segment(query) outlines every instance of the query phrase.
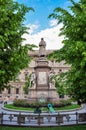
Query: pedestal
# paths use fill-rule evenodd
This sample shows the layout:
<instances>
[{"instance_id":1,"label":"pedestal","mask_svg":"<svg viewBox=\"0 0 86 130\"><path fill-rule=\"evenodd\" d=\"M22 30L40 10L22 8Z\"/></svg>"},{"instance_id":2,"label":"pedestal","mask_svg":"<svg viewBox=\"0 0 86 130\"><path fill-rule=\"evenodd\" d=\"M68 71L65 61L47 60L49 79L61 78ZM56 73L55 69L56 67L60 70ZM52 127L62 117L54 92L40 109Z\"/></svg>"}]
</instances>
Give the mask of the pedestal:
<instances>
[{"instance_id":1,"label":"pedestal","mask_svg":"<svg viewBox=\"0 0 86 130\"><path fill-rule=\"evenodd\" d=\"M47 62L46 58L42 58L44 59L40 59L36 62L36 66L34 68L35 73L36 77L36 84L35 86L37 87L33 88L33 87L29 89L28 100L30 102L52 102L52 103L58 100L58 98L55 86L51 88L50 86L49 79L49 74L51 70L51 67L48 66L48 60Z\"/></svg>"}]
</instances>

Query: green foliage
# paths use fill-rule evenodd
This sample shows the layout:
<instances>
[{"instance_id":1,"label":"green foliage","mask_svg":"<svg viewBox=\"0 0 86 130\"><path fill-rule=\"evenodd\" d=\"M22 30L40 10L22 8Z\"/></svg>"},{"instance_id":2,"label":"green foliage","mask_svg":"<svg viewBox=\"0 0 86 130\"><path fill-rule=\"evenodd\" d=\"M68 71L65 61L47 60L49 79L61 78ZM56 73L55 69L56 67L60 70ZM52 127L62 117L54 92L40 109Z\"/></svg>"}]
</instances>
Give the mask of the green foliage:
<instances>
[{"instance_id":1,"label":"green foliage","mask_svg":"<svg viewBox=\"0 0 86 130\"><path fill-rule=\"evenodd\" d=\"M69 95L73 98L78 101L85 102L86 102L86 0L79 0L79 2L77 3L73 1L75 0L70 0L72 4L69 8L71 10L69 11L68 11L64 9L57 7L49 17L49 18L52 17L55 19L57 19L58 23L63 23L63 27L59 30L61 31L60 35L64 35L64 39L63 41L64 47L59 50L55 51L53 54L49 55L49 58L54 58L55 60L60 62L61 61L65 60L65 63L70 64L71 66L70 70L66 73L65 73L63 77L61 77L63 85L65 86Z\"/></svg>"},{"instance_id":2,"label":"green foliage","mask_svg":"<svg viewBox=\"0 0 86 130\"><path fill-rule=\"evenodd\" d=\"M60 77L60 75L55 75L52 77L55 81L55 86L58 94L61 95L65 95L66 93L65 88Z\"/></svg>"},{"instance_id":3,"label":"green foliage","mask_svg":"<svg viewBox=\"0 0 86 130\"><path fill-rule=\"evenodd\" d=\"M29 103L28 100L20 99L18 99L13 102L13 106L20 107L32 107L33 108L37 106L43 107L47 107L47 106L49 103L53 105L55 107L62 107L66 106L71 105L71 101L69 100L61 100L58 102L52 102L54 103L48 102L43 103L37 102Z\"/></svg>"},{"instance_id":4,"label":"green foliage","mask_svg":"<svg viewBox=\"0 0 86 130\"><path fill-rule=\"evenodd\" d=\"M26 81L24 86L23 89L26 95L27 93L28 95L29 87L31 87L31 81L30 83L31 75L30 73L26 78Z\"/></svg>"},{"instance_id":5,"label":"green foliage","mask_svg":"<svg viewBox=\"0 0 86 130\"><path fill-rule=\"evenodd\" d=\"M14 0L0 0L0 90L3 90L5 86L7 88L8 82L14 80L20 71L22 69L28 66L28 62L29 63L31 59L32 58L28 57L28 50L32 50L33 46L34 47L36 46L28 44L26 45L22 45L22 43L25 39L21 36L26 32L27 27L25 27L23 23L25 19L25 14L31 10L34 11L33 9L22 4L17 4L19 3L12 1Z\"/></svg>"},{"instance_id":6,"label":"green foliage","mask_svg":"<svg viewBox=\"0 0 86 130\"><path fill-rule=\"evenodd\" d=\"M21 99L23 100L14 100L13 105L19 107L29 107L29 105L27 101L28 100Z\"/></svg>"}]
</instances>

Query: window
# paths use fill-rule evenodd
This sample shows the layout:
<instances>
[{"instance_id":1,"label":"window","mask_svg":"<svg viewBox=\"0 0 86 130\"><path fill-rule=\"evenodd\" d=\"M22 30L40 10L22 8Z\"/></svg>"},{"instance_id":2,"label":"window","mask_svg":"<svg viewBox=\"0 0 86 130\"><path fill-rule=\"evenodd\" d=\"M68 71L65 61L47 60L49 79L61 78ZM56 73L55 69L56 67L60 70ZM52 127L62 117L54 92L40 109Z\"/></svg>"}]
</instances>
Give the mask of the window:
<instances>
[{"instance_id":1,"label":"window","mask_svg":"<svg viewBox=\"0 0 86 130\"><path fill-rule=\"evenodd\" d=\"M24 98L27 98L27 96L24 96Z\"/></svg>"},{"instance_id":2,"label":"window","mask_svg":"<svg viewBox=\"0 0 86 130\"><path fill-rule=\"evenodd\" d=\"M59 72L62 72L62 69L59 69Z\"/></svg>"},{"instance_id":3,"label":"window","mask_svg":"<svg viewBox=\"0 0 86 130\"><path fill-rule=\"evenodd\" d=\"M16 88L16 94L19 94L19 88Z\"/></svg>"},{"instance_id":4,"label":"window","mask_svg":"<svg viewBox=\"0 0 86 130\"><path fill-rule=\"evenodd\" d=\"M11 89L9 87L8 89L8 94L12 93L11 92Z\"/></svg>"},{"instance_id":5,"label":"window","mask_svg":"<svg viewBox=\"0 0 86 130\"><path fill-rule=\"evenodd\" d=\"M28 75L29 74L25 73L25 81L26 79Z\"/></svg>"},{"instance_id":6,"label":"window","mask_svg":"<svg viewBox=\"0 0 86 130\"><path fill-rule=\"evenodd\" d=\"M60 94L59 97L60 98L64 98L64 95Z\"/></svg>"}]
</instances>

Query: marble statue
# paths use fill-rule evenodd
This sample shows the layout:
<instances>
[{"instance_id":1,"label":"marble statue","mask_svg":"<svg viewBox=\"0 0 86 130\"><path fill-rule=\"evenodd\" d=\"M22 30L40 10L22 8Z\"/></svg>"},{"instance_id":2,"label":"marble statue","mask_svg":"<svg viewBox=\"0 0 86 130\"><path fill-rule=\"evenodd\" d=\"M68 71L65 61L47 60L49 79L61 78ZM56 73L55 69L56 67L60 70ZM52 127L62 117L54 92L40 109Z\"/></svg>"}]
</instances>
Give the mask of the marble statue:
<instances>
[{"instance_id":1,"label":"marble statue","mask_svg":"<svg viewBox=\"0 0 86 130\"><path fill-rule=\"evenodd\" d=\"M30 80L31 85L31 89L32 87L35 88L36 86L36 77L35 72L32 72Z\"/></svg>"},{"instance_id":2,"label":"marble statue","mask_svg":"<svg viewBox=\"0 0 86 130\"><path fill-rule=\"evenodd\" d=\"M54 88L53 87L55 88L55 79L53 78L55 74L55 73L53 69L52 68L49 74L49 84L50 88Z\"/></svg>"},{"instance_id":3,"label":"marble statue","mask_svg":"<svg viewBox=\"0 0 86 130\"><path fill-rule=\"evenodd\" d=\"M46 43L43 38L41 38L41 42L39 44L39 57L45 57L46 55Z\"/></svg>"}]
</instances>

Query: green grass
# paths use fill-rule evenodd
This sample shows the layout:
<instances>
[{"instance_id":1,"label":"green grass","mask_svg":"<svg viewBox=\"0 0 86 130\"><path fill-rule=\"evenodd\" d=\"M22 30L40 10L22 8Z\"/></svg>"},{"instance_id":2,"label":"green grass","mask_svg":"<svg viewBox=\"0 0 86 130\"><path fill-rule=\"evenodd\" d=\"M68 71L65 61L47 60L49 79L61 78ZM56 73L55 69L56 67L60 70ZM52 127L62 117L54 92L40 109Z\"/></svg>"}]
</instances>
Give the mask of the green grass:
<instances>
[{"instance_id":1,"label":"green grass","mask_svg":"<svg viewBox=\"0 0 86 130\"><path fill-rule=\"evenodd\" d=\"M53 127L44 127L40 128L34 127L36 128L26 127L12 127L4 126L0 126L0 130L86 130L86 125L80 125L76 126L67 126Z\"/></svg>"},{"instance_id":2,"label":"green grass","mask_svg":"<svg viewBox=\"0 0 86 130\"><path fill-rule=\"evenodd\" d=\"M33 111L34 109L35 108L30 108L20 107L16 107L12 105L14 104L8 104L4 106L6 107L5 108L17 110L22 110Z\"/></svg>"},{"instance_id":3,"label":"green grass","mask_svg":"<svg viewBox=\"0 0 86 130\"><path fill-rule=\"evenodd\" d=\"M28 108L20 107L16 107L11 104L8 104L4 106L9 109L20 110L33 111L34 111L34 108ZM56 111L63 110L67 110L80 108L80 106L76 104L72 104L72 105L59 108L55 108ZM48 111L47 106L46 108L42 107L41 110L44 111Z\"/></svg>"},{"instance_id":4,"label":"green grass","mask_svg":"<svg viewBox=\"0 0 86 130\"><path fill-rule=\"evenodd\" d=\"M71 105L59 108L56 108L56 110L67 110L80 108L80 106L76 104L73 104Z\"/></svg>"}]
</instances>

